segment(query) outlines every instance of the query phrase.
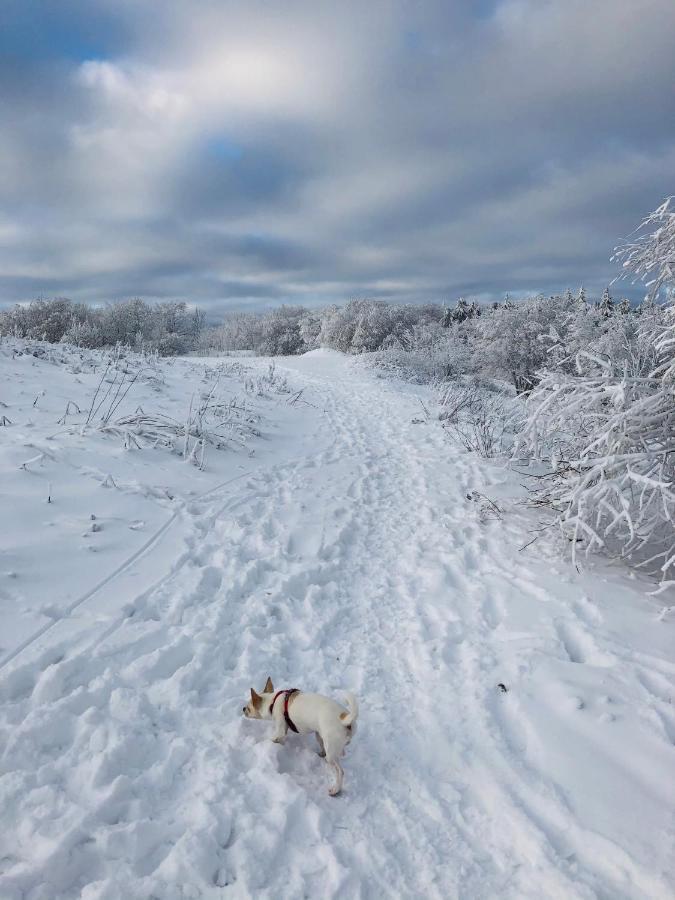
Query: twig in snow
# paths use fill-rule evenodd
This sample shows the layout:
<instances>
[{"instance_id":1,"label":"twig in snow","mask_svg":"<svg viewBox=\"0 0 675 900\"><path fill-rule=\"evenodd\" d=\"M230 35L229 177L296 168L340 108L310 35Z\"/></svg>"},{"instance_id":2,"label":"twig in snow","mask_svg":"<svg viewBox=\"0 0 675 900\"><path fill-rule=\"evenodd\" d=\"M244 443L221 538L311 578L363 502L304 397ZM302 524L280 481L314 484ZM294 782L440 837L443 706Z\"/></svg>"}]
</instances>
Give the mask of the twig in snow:
<instances>
[{"instance_id":1,"label":"twig in snow","mask_svg":"<svg viewBox=\"0 0 675 900\"><path fill-rule=\"evenodd\" d=\"M61 424L65 425L66 421L67 415L72 414L70 407L73 406L77 414L81 414L81 410L75 402L69 400L67 403L66 408L62 417L57 420L57 424Z\"/></svg>"},{"instance_id":2,"label":"twig in snow","mask_svg":"<svg viewBox=\"0 0 675 900\"><path fill-rule=\"evenodd\" d=\"M468 500L476 502L480 501L479 512L481 519L492 518L501 520L503 513L502 509L495 502L485 495L475 490L465 496Z\"/></svg>"},{"instance_id":3,"label":"twig in snow","mask_svg":"<svg viewBox=\"0 0 675 900\"><path fill-rule=\"evenodd\" d=\"M28 471L28 466L37 463L41 462L44 458L45 454L40 452L38 455L29 459L25 461L20 464L19 468L25 471Z\"/></svg>"},{"instance_id":4,"label":"twig in snow","mask_svg":"<svg viewBox=\"0 0 675 900\"><path fill-rule=\"evenodd\" d=\"M126 389L120 396L120 393L126 377L126 373L124 374L108 410L102 421L107 423L126 397L129 391L140 375L143 370L139 369L130 380L127 384Z\"/></svg>"},{"instance_id":5,"label":"twig in snow","mask_svg":"<svg viewBox=\"0 0 675 900\"><path fill-rule=\"evenodd\" d=\"M111 362L109 361L105 369L102 374L95 392L93 397L91 403L85 424L89 424L94 414L94 409L95 403L102 386L104 379L110 368Z\"/></svg>"}]
</instances>

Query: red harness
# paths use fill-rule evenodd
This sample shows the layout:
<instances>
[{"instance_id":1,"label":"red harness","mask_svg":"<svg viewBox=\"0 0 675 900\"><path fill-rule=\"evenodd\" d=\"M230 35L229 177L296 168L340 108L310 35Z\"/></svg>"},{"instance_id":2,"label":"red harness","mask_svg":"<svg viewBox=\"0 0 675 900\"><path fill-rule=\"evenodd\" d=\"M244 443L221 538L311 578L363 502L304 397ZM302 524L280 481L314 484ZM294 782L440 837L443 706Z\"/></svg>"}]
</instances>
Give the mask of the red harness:
<instances>
[{"instance_id":1,"label":"red harness","mask_svg":"<svg viewBox=\"0 0 675 900\"><path fill-rule=\"evenodd\" d=\"M285 695L284 702L284 707L283 711L285 720L288 726L293 732L298 733L298 730L290 718L288 711L289 700L292 695L299 693L299 689L288 689L276 692L270 707L270 715L272 715L275 703L278 697L283 694Z\"/></svg>"}]
</instances>

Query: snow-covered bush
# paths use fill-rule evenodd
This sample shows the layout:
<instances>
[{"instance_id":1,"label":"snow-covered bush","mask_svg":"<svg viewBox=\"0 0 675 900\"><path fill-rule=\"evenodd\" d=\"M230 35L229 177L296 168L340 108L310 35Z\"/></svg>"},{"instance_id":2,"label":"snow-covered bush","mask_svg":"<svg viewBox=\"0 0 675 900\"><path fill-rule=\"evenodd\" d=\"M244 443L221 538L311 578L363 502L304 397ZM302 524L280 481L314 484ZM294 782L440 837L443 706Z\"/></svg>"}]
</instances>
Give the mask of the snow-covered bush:
<instances>
[{"instance_id":1,"label":"snow-covered bush","mask_svg":"<svg viewBox=\"0 0 675 900\"><path fill-rule=\"evenodd\" d=\"M60 338L60 342L88 349L94 349L103 346L103 336L100 327L95 323L75 321Z\"/></svg>"},{"instance_id":2,"label":"snow-covered bush","mask_svg":"<svg viewBox=\"0 0 675 900\"><path fill-rule=\"evenodd\" d=\"M134 299L100 307L92 307L63 298L36 300L27 305L18 304L10 309L0 312L0 335L42 340L52 343L63 342L90 349L121 344L140 350L149 348L159 350L164 356L187 352L196 346L204 321L203 314L198 309L190 310L185 302L167 302L150 305L139 299Z\"/></svg>"},{"instance_id":3,"label":"snow-covered bush","mask_svg":"<svg viewBox=\"0 0 675 900\"><path fill-rule=\"evenodd\" d=\"M468 451L477 453L487 459L507 452L512 443L514 430L518 427L515 404L507 389L500 389L484 379L468 377L448 382L440 386L438 393L438 417L446 431Z\"/></svg>"},{"instance_id":4,"label":"snow-covered bush","mask_svg":"<svg viewBox=\"0 0 675 900\"><path fill-rule=\"evenodd\" d=\"M324 310L319 340L321 345L347 353L351 351L353 339L357 329L359 320L364 311L364 301L353 300L342 306L332 306Z\"/></svg>"},{"instance_id":5,"label":"snow-covered bush","mask_svg":"<svg viewBox=\"0 0 675 900\"><path fill-rule=\"evenodd\" d=\"M262 328L261 317L253 313L241 312L232 312L225 314L220 324L206 329L201 333L197 346L197 351L201 353L226 353L236 351L255 351L262 344Z\"/></svg>"},{"instance_id":6,"label":"snow-covered bush","mask_svg":"<svg viewBox=\"0 0 675 900\"><path fill-rule=\"evenodd\" d=\"M372 354L369 359L370 364L384 371L388 371L415 382L426 383L456 378L472 371L474 367L472 349L463 332L456 328L444 327L436 322L414 325L406 337L405 341L391 337L384 342L389 346Z\"/></svg>"},{"instance_id":7,"label":"snow-covered bush","mask_svg":"<svg viewBox=\"0 0 675 900\"><path fill-rule=\"evenodd\" d=\"M528 421L520 444L532 453L550 460L552 472L542 490L559 514L562 527L570 533L574 551L580 542L587 551L603 547L659 574L664 584L675 584L675 307L672 289L675 278L675 212L668 201L646 219L632 240L616 254L628 272L647 281L650 291L639 316L611 315L603 318L611 322L586 349L577 350L573 372L561 365L540 374L540 382L530 397ZM661 291L668 297L665 309L654 304Z\"/></svg>"},{"instance_id":8,"label":"snow-covered bush","mask_svg":"<svg viewBox=\"0 0 675 900\"><path fill-rule=\"evenodd\" d=\"M537 382L537 373L546 363L552 348L566 331L573 316L574 300L568 297L551 297L537 296L515 304L508 302L491 310L489 314L481 317L475 350L483 356L481 368L499 377L510 380L518 393L525 393L531 390Z\"/></svg>"},{"instance_id":9,"label":"snow-covered bush","mask_svg":"<svg viewBox=\"0 0 675 900\"><path fill-rule=\"evenodd\" d=\"M302 340L302 353L320 347L319 340L321 329L321 318L319 314L308 310L304 310L299 322L299 326L300 336Z\"/></svg>"},{"instance_id":10,"label":"snow-covered bush","mask_svg":"<svg viewBox=\"0 0 675 900\"><path fill-rule=\"evenodd\" d=\"M445 309L439 305L429 304L421 306L389 304L383 301L363 300L352 300L343 306L332 306L322 311L319 342L323 346L349 353L375 352L388 349L409 350L415 345L414 331L428 325L442 322Z\"/></svg>"},{"instance_id":11,"label":"snow-covered bush","mask_svg":"<svg viewBox=\"0 0 675 900\"><path fill-rule=\"evenodd\" d=\"M300 330L300 323L306 311L301 307L283 306L265 315L262 319L261 340L259 351L265 355L293 355L303 350L303 341Z\"/></svg>"},{"instance_id":12,"label":"snow-covered bush","mask_svg":"<svg viewBox=\"0 0 675 900\"><path fill-rule=\"evenodd\" d=\"M226 314L221 323L203 332L198 343L198 351L208 353L212 352L223 353L237 351L247 351L260 355L292 355L303 352L316 346L316 340L320 327L319 321L302 306L282 306L276 309L262 313L234 312Z\"/></svg>"},{"instance_id":13,"label":"snow-covered bush","mask_svg":"<svg viewBox=\"0 0 675 900\"><path fill-rule=\"evenodd\" d=\"M161 335L154 343L161 356L174 356L184 354L190 349L189 341L186 335L174 332Z\"/></svg>"},{"instance_id":14,"label":"snow-covered bush","mask_svg":"<svg viewBox=\"0 0 675 900\"><path fill-rule=\"evenodd\" d=\"M93 323L96 316L95 311L83 304L77 304L65 298L55 298L51 300L37 299L26 305L18 304L7 310L0 312L0 334L46 341L50 343L59 342L67 331L74 326Z\"/></svg>"}]
</instances>

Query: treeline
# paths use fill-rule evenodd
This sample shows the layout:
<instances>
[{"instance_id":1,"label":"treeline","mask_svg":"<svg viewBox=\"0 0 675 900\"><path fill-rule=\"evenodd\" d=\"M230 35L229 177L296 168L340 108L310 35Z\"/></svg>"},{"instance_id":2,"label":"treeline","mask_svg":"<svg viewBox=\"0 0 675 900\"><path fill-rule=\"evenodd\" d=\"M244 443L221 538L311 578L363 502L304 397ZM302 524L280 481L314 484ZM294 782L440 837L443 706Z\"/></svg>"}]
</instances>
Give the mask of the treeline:
<instances>
[{"instance_id":1,"label":"treeline","mask_svg":"<svg viewBox=\"0 0 675 900\"><path fill-rule=\"evenodd\" d=\"M97 308L63 298L37 300L0 312L0 334L66 343L91 349L119 344L172 356L192 352L214 354L240 351L269 356L300 354L322 346L350 354L377 353L377 363L398 368L417 380L434 380L481 373L511 381L518 392L529 390L536 382L536 373L560 356L583 351L607 354L618 364L638 333L638 321L646 311L652 318L663 315L659 306L631 308L627 300L615 302L607 289L595 302L588 300L583 289L576 294L532 297L515 303L509 299L485 308L461 298L451 307L441 304L403 305L371 300L355 300L314 311L300 306L283 306L269 311L228 313L217 326L205 327L204 314L182 302L149 303L134 299Z\"/></svg>"},{"instance_id":2,"label":"treeline","mask_svg":"<svg viewBox=\"0 0 675 900\"><path fill-rule=\"evenodd\" d=\"M569 291L562 295L532 297L515 303L509 300L466 316L461 304L440 324L420 323L415 326L400 346L381 354L381 363L400 367L419 380L437 380L469 375L482 375L510 382L518 393L527 393L537 384L542 370L553 367L572 371L577 354L583 352L597 355L610 360L613 369L619 369L634 352L636 347L664 318L663 308L649 301L632 309L628 301L614 302L608 290L595 302L589 301L582 288L576 295ZM643 327L647 321L653 323L650 328Z\"/></svg>"},{"instance_id":3,"label":"treeline","mask_svg":"<svg viewBox=\"0 0 675 900\"><path fill-rule=\"evenodd\" d=\"M200 339L200 345L205 351L222 352L246 350L258 355L293 355L324 346L348 353L362 353L407 345L416 327L428 325L446 326L480 314L480 306L460 299L452 311L442 304L402 305L365 299L350 301L343 305L331 305L316 311L300 306L284 306L265 312L238 312L226 314L220 324L205 331Z\"/></svg>"},{"instance_id":4,"label":"treeline","mask_svg":"<svg viewBox=\"0 0 675 900\"><path fill-rule=\"evenodd\" d=\"M175 301L150 304L138 298L101 307L93 307L64 298L49 299L37 299L26 305L18 304L6 311L0 311L0 334L42 340L52 343L63 342L90 349L120 344L139 350L154 350L165 356L188 353L196 348L204 323L204 314L198 309L189 309L185 302Z\"/></svg>"},{"instance_id":5,"label":"treeline","mask_svg":"<svg viewBox=\"0 0 675 900\"><path fill-rule=\"evenodd\" d=\"M536 373L559 354L569 355L583 349L601 353L608 352L617 360L637 329L638 320L646 310L652 317L662 314L653 304L632 309L627 299L615 302L608 289L593 303L582 288L578 293L534 297L515 303L509 299L485 308L460 298L452 308L441 304L399 305L382 301L356 300L315 311L295 306L285 306L263 313L231 313L219 325L205 330L199 338L199 348L206 352L248 351L260 355L289 355L325 347L353 354L378 352L379 363L400 368L421 381L482 373L512 381L517 391L529 390L536 381Z\"/></svg>"}]
</instances>

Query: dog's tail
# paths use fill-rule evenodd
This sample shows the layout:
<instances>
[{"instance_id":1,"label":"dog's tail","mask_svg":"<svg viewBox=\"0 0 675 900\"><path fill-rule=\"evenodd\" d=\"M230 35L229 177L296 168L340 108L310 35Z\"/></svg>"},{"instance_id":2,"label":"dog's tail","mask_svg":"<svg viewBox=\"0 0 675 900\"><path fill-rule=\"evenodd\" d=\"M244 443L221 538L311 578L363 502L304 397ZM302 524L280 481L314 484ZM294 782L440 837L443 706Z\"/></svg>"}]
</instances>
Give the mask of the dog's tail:
<instances>
[{"instance_id":1,"label":"dog's tail","mask_svg":"<svg viewBox=\"0 0 675 900\"><path fill-rule=\"evenodd\" d=\"M349 712L344 712L340 714L340 720L345 727L351 726L356 720L358 716L358 703L356 697L351 693L346 692L345 694L348 708L349 708Z\"/></svg>"}]
</instances>

